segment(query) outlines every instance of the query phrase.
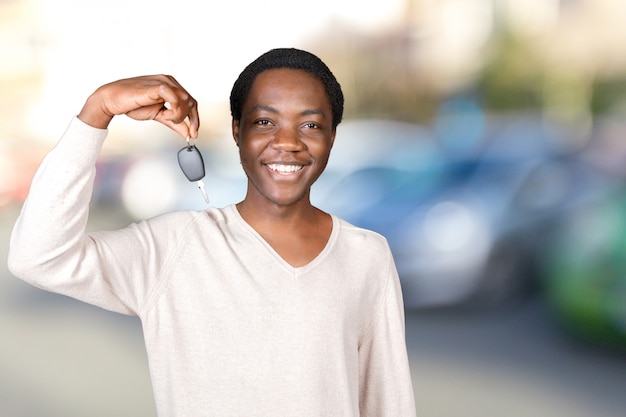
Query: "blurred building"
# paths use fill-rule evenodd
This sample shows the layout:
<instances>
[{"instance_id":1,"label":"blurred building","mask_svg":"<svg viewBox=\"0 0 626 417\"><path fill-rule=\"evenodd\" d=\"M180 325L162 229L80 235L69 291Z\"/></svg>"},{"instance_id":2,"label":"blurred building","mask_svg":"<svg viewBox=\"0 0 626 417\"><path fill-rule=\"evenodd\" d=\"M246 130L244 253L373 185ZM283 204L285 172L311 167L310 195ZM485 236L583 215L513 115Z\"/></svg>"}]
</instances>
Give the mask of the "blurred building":
<instances>
[{"instance_id":1,"label":"blurred building","mask_svg":"<svg viewBox=\"0 0 626 417\"><path fill-rule=\"evenodd\" d=\"M302 20L297 5L279 0L269 1L278 8L281 24L269 29L257 19L265 6L245 0L215 3L187 0L179 2L174 10L166 1L109 2L68 0L49 2L41 0L0 0L0 112L0 172L4 178L23 178L29 183L29 171L14 165L13 148L21 148L21 161L32 156L35 166L41 155L24 151L43 141L48 148L65 128L71 111L78 111L88 93L106 81L142 73L167 72L175 74L199 100L205 138L223 134L228 127L228 93L238 71L251 59L271 47L293 45L312 49L330 64L346 91L346 118L387 118L432 124L444 100L459 95L468 95L487 112L541 110L545 116L575 125L581 140L587 137L597 114L626 113L626 55L621 42L626 38L626 2L619 0L394 0L375 6L346 1L338 5L329 0L320 3L325 13ZM108 142L107 151L126 152L135 145L143 149L167 143L160 130L119 121ZM0 192L5 195L13 185L4 180ZM355 7L367 9L354 14ZM250 33L255 33L255 42L250 41Z\"/></svg>"},{"instance_id":2,"label":"blurred building","mask_svg":"<svg viewBox=\"0 0 626 417\"><path fill-rule=\"evenodd\" d=\"M489 110L499 111L542 108L549 116L589 126L591 114L625 107L617 93L607 98L615 89L602 86L620 84L623 88L626 70L626 55L622 53L622 40L626 38L626 3L613 0L405 0L404 11L395 22L376 32L360 30L330 28L316 45L330 49L334 65L338 68L350 95L348 102L350 114L398 116L420 121L432 118L441 97L470 92L478 96Z\"/></svg>"},{"instance_id":3,"label":"blurred building","mask_svg":"<svg viewBox=\"0 0 626 417\"><path fill-rule=\"evenodd\" d=\"M626 54L622 53L622 42L626 37L626 3L619 0L395 0L384 6L367 6L367 19L350 19L348 8L342 15L332 14L338 7L330 2L324 19L307 23L285 24L292 35L287 43L314 44L316 50L336 68L342 82L351 93L352 114L375 114L400 96L437 97L475 88L499 89L500 93L489 90L494 105L539 105L561 117L580 118L590 109L594 86L601 80L623 79L626 71ZM39 0L2 0L0 4L0 50L3 58L0 70L0 85L3 91L0 108L7 117L0 127L0 132L18 132L15 121L29 124L34 116L42 117L41 109L34 111L33 101L41 100L48 104L59 99L60 84L64 84L68 100L83 99L85 90L102 79L123 75L126 61L139 71L161 68L178 72L201 94L201 101L224 100L235 73L250 57L232 53L233 49L246 43L247 36L228 33L228 19L234 23L243 18L232 13L238 8L188 0L179 3L180 12L172 11L165 3L153 2L149 11L138 2L132 7L125 2L84 2L68 0L52 3ZM82 59L94 59L103 58L97 67L86 67L85 83L68 68ZM285 32L264 32L263 37L274 43L285 41ZM231 39L212 43L218 22ZM199 87L208 84L207 69L222 80L209 89ZM180 64L188 54L203 64ZM520 94L526 98L496 98L508 92ZM258 11L249 1L241 5L253 14ZM223 65L205 64L214 57L223 61ZM422 118L428 117L428 108L418 108ZM415 101L405 97L400 103L406 106ZM281 17L291 17L288 7ZM185 46L190 40L197 44L193 47ZM378 19L373 8L381 8ZM181 12L195 8L197 13ZM72 85L80 85L79 94ZM385 103L376 107L375 100Z\"/></svg>"}]
</instances>

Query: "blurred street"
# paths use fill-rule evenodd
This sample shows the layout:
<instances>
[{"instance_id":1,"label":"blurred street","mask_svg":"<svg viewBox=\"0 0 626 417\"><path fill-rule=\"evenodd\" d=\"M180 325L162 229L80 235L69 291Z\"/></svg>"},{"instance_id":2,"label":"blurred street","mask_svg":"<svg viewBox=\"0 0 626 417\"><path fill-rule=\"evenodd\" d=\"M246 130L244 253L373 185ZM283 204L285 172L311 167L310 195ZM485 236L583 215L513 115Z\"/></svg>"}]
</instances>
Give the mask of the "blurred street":
<instances>
[{"instance_id":1,"label":"blurred street","mask_svg":"<svg viewBox=\"0 0 626 417\"><path fill-rule=\"evenodd\" d=\"M623 415L626 404L623 388L626 384L626 355L591 347L564 335L554 322L540 298L494 311L472 312L451 311L443 312L414 311L406 313L407 339L419 415L432 417L475 416L522 416L615 417ZM15 417L47 417L132 415L155 416L140 325L136 319L118 315L35 289L10 276L6 269L8 233L17 214L16 209L0 211L2 264L0 271L0 328L4 337L0 347L0 415ZM103 227L121 220L113 217L94 218L91 223Z\"/></svg>"},{"instance_id":2,"label":"blurred street","mask_svg":"<svg viewBox=\"0 0 626 417\"><path fill-rule=\"evenodd\" d=\"M600 416L615 417L624 415L626 401L623 388L626 384L626 355L595 349L571 339L555 327L541 300L537 299L503 311L476 315L408 313L407 318L407 341L412 369L418 414L424 416L558 416L579 417Z\"/></svg>"}]
</instances>

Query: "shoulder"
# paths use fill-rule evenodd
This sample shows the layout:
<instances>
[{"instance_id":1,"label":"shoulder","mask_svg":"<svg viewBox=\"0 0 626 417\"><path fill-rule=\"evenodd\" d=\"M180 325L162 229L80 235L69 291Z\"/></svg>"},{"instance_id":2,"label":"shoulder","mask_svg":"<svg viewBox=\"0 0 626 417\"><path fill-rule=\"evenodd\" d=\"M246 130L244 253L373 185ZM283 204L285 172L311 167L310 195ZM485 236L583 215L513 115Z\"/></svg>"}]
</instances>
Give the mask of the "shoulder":
<instances>
[{"instance_id":1,"label":"shoulder","mask_svg":"<svg viewBox=\"0 0 626 417\"><path fill-rule=\"evenodd\" d=\"M353 225L345 220L335 216L333 216L335 224L339 226L341 237L358 244L368 244L381 249L388 249L388 243L386 238L382 235L374 231Z\"/></svg>"},{"instance_id":2,"label":"shoulder","mask_svg":"<svg viewBox=\"0 0 626 417\"><path fill-rule=\"evenodd\" d=\"M387 240L383 235L371 230L356 226L338 217L333 216L334 221L334 225L338 228L336 250L346 252L342 255L358 259L362 262L369 264L376 263L381 267L386 266L393 262L390 248Z\"/></svg>"},{"instance_id":3,"label":"shoulder","mask_svg":"<svg viewBox=\"0 0 626 417\"><path fill-rule=\"evenodd\" d=\"M140 221L133 226L142 229L150 230L152 233L159 234L183 236L189 237L195 233L201 231L206 232L207 228L220 227L220 225L227 222L226 218L225 209L217 208L210 208L202 211L192 210L183 210L170 212Z\"/></svg>"},{"instance_id":4,"label":"shoulder","mask_svg":"<svg viewBox=\"0 0 626 417\"><path fill-rule=\"evenodd\" d=\"M192 210L183 210L179 211L175 211L166 213L140 221L138 224L145 225L154 228L170 228L168 227L178 228L185 225L197 222L201 212Z\"/></svg>"}]
</instances>

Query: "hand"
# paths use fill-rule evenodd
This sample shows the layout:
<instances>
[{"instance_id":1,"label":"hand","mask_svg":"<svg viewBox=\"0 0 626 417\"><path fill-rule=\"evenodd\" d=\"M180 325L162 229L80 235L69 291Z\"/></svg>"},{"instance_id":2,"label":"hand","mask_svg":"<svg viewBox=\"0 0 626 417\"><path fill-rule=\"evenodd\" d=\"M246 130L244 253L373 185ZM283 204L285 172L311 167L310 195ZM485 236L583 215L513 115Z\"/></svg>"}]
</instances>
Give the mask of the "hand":
<instances>
[{"instance_id":1,"label":"hand","mask_svg":"<svg viewBox=\"0 0 626 417\"><path fill-rule=\"evenodd\" d=\"M154 75L152 76L143 76L119 80L99 87L88 99L78 116L80 120L96 128L107 128L114 116L124 114L136 120L155 120L172 129L184 137L198 138L199 118L196 100L171 76L163 75ZM185 118L189 120L189 126L185 122Z\"/></svg>"}]
</instances>

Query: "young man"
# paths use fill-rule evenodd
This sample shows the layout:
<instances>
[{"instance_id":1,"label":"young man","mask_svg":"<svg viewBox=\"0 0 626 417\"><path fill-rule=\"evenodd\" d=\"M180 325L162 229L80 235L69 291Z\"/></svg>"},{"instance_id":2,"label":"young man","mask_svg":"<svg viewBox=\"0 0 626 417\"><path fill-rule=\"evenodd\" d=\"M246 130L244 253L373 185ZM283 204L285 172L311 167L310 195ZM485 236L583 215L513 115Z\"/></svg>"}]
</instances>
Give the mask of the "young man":
<instances>
[{"instance_id":1,"label":"young man","mask_svg":"<svg viewBox=\"0 0 626 417\"><path fill-rule=\"evenodd\" d=\"M403 304L397 274L386 240L375 233L355 227L310 205L309 189L325 168L343 111L343 94L335 78L320 58L298 49L276 49L265 53L247 67L234 84L231 96L232 131L249 184L244 201L222 208L170 213L115 231L85 232L96 161L112 117L123 114L138 120L157 120L185 137L197 138L199 123L196 101L170 76L148 76L115 81L96 90L41 165L12 235L8 266L14 274L39 287L70 296L116 312L138 315L142 322L158 416L268 416L371 416L408 417L416 415L404 336Z\"/></svg>"}]
</instances>

